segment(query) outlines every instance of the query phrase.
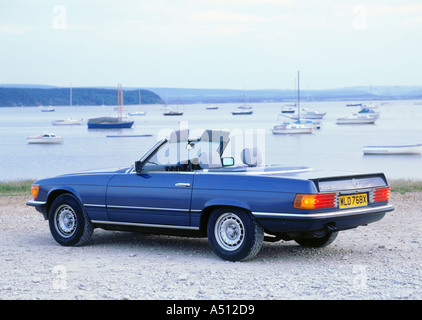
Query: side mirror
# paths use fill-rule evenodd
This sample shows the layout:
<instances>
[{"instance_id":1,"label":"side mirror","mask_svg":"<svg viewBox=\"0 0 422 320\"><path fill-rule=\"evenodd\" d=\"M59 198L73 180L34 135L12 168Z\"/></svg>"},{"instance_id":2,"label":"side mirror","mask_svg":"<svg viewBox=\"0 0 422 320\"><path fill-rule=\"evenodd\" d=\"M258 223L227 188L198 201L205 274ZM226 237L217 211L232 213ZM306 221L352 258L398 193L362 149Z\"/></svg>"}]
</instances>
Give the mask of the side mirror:
<instances>
[{"instance_id":1,"label":"side mirror","mask_svg":"<svg viewBox=\"0 0 422 320\"><path fill-rule=\"evenodd\" d=\"M221 159L223 160L222 161L223 167L229 166L233 166L234 164L234 158L232 157L225 157Z\"/></svg>"},{"instance_id":2,"label":"side mirror","mask_svg":"<svg viewBox=\"0 0 422 320\"><path fill-rule=\"evenodd\" d=\"M144 162L140 161L136 161L135 164L135 169L136 173L141 173L144 165Z\"/></svg>"}]
</instances>

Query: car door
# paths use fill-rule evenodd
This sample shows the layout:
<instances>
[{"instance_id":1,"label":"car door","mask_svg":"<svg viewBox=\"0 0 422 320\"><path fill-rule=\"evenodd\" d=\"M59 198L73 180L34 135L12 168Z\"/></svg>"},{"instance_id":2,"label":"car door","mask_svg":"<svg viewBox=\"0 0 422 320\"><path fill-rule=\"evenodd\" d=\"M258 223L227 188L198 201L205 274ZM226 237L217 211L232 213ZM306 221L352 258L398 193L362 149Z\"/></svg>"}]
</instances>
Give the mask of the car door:
<instances>
[{"instance_id":1,"label":"car door","mask_svg":"<svg viewBox=\"0 0 422 320\"><path fill-rule=\"evenodd\" d=\"M193 179L194 176L192 172L147 172L142 174L131 173L114 176L109 182L106 195L106 199L108 215L110 220L116 222L124 222L148 224L173 225L177 225L186 226L190 225L190 210Z\"/></svg>"}]
</instances>

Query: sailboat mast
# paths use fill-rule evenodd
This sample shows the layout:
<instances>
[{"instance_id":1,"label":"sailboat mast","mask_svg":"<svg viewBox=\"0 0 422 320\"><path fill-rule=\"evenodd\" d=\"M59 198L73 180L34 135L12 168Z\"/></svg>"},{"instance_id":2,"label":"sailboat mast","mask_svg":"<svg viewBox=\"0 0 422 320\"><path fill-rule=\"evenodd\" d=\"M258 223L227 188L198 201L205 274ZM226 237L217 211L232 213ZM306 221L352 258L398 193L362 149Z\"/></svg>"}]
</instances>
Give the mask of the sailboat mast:
<instances>
[{"instance_id":1,"label":"sailboat mast","mask_svg":"<svg viewBox=\"0 0 422 320\"><path fill-rule=\"evenodd\" d=\"M297 103L298 111L298 115L299 121L301 117L300 116L300 90L299 85L300 87L299 82L300 84L299 77L299 71L297 72L298 74L298 82L297 86L298 90L297 94L298 98Z\"/></svg>"},{"instance_id":2,"label":"sailboat mast","mask_svg":"<svg viewBox=\"0 0 422 320\"><path fill-rule=\"evenodd\" d=\"M119 120L121 120L123 115L122 114L123 99L123 95L122 86L120 83L118 86L118 116Z\"/></svg>"}]
</instances>

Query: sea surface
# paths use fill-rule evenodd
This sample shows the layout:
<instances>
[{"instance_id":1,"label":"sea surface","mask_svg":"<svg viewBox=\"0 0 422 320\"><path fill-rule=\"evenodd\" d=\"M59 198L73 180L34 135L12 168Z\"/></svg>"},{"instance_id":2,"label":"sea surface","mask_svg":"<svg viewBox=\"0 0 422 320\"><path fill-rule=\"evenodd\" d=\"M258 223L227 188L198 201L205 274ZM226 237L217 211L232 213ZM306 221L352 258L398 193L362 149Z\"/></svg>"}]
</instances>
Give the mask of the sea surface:
<instances>
[{"instance_id":1,"label":"sea surface","mask_svg":"<svg viewBox=\"0 0 422 320\"><path fill-rule=\"evenodd\" d=\"M181 116L163 116L163 106L159 105L125 106L124 113L135 111L146 111L146 115L133 117L135 124L131 129L88 129L86 122L89 118L104 116L116 116L115 106L89 106L55 107L55 112L42 112L40 107L0 107L0 181L24 179L37 179L63 174L99 168L128 167L150 149L165 132L187 127L192 130L201 129L227 129L235 133L235 146L230 149L231 153L238 152L251 141L260 148L266 165L307 166L319 170L332 169L364 173L373 172L383 172L390 178L422 179L422 155L363 155L362 148L367 145L406 145L422 143L422 105L415 104L415 101L393 101L389 103L379 104L380 119L374 125L337 125L336 119L358 111L358 107L346 107L347 101L301 103L301 107L316 109L327 113L322 122L322 128L309 135L273 135L270 129L278 122L282 103L252 103L254 114L235 116L230 113L242 104L215 104L219 110L207 110L206 107L211 105L201 104L172 106L185 114ZM28 145L25 138L50 131L64 138L64 143L59 145ZM52 126L52 120L65 118L86 119L82 125L74 126ZM152 135L140 137L123 137L125 135ZM106 137L109 135L123 135L120 137ZM248 138L242 141L241 135ZM237 158L236 154L227 154Z\"/></svg>"}]
</instances>

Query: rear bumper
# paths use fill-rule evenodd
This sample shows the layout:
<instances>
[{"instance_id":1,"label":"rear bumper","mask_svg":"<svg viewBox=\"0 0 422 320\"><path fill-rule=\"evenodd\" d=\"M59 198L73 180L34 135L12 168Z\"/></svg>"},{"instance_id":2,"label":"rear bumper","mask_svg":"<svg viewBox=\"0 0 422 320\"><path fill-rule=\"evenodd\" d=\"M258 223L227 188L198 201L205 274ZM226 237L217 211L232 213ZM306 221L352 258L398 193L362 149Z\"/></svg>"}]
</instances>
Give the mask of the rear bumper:
<instances>
[{"instance_id":1,"label":"rear bumper","mask_svg":"<svg viewBox=\"0 0 422 320\"><path fill-rule=\"evenodd\" d=\"M337 230L345 230L368 224L382 219L387 212L394 210L394 206L388 205L375 206L325 212L311 213L306 214L259 212L253 212L254 216L261 224L267 232L278 233L307 232L311 232L326 229L328 225Z\"/></svg>"}]
</instances>

